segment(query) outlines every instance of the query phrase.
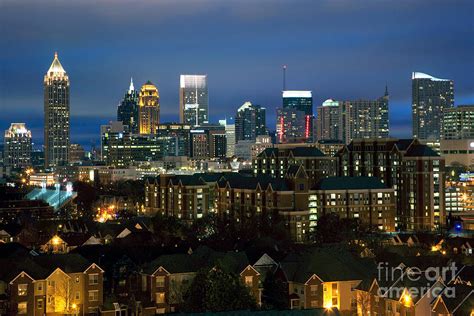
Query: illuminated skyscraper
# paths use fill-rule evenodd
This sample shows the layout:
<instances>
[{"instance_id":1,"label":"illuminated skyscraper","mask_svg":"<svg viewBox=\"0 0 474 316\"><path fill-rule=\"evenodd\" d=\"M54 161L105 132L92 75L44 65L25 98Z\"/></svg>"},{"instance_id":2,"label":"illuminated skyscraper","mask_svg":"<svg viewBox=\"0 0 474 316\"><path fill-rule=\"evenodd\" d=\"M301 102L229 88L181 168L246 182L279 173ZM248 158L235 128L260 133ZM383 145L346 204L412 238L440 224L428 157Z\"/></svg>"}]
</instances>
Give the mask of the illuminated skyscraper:
<instances>
[{"instance_id":1,"label":"illuminated skyscraper","mask_svg":"<svg viewBox=\"0 0 474 316\"><path fill-rule=\"evenodd\" d=\"M303 141L311 141L313 137L313 105L312 92L308 91L282 90L283 105L283 109L294 110L298 111L303 112L305 116L304 121L304 134Z\"/></svg>"},{"instance_id":2,"label":"illuminated skyscraper","mask_svg":"<svg viewBox=\"0 0 474 316\"><path fill-rule=\"evenodd\" d=\"M278 108L277 111L276 134L278 143L298 143L307 141L306 124L306 115L304 111L301 111L294 108Z\"/></svg>"},{"instance_id":3,"label":"illuminated skyscraper","mask_svg":"<svg viewBox=\"0 0 474 316\"><path fill-rule=\"evenodd\" d=\"M412 73L412 111L413 137L423 140L439 140L441 135L442 126L443 110L454 107L454 84L453 80L436 78L424 73L418 72Z\"/></svg>"},{"instance_id":4,"label":"illuminated skyscraper","mask_svg":"<svg viewBox=\"0 0 474 316\"><path fill-rule=\"evenodd\" d=\"M235 136L236 142L243 140L250 140L255 141L256 137L262 135L267 135L266 126L266 109L258 105L254 105L250 102L245 102L238 110L236 114L235 121Z\"/></svg>"},{"instance_id":5,"label":"illuminated skyscraper","mask_svg":"<svg viewBox=\"0 0 474 316\"><path fill-rule=\"evenodd\" d=\"M318 140L339 140L342 138L341 115L340 102L331 99L327 99L321 106L317 108L317 128L316 128Z\"/></svg>"},{"instance_id":6,"label":"illuminated skyscraper","mask_svg":"<svg viewBox=\"0 0 474 316\"><path fill-rule=\"evenodd\" d=\"M9 129L5 131L4 148L4 155L5 165L14 168L23 168L31 166L31 154L32 150L31 135L31 131L26 128L25 123L12 123Z\"/></svg>"},{"instance_id":7,"label":"illuminated skyscraper","mask_svg":"<svg viewBox=\"0 0 474 316\"><path fill-rule=\"evenodd\" d=\"M194 126L200 126L209 122L209 105L207 81L207 75L180 75L180 106L180 123L187 124Z\"/></svg>"},{"instance_id":8,"label":"illuminated skyscraper","mask_svg":"<svg viewBox=\"0 0 474 316\"><path fill-rule=\"evenodd\" d=\"M155 134L159 123L160 117L159 92L157 88L154 84L149 81L147 81L141 88L139 95L139 130L140 134Z\"/></svg>"},{"instance_id":9,"label":"illuminated skyscraper","mask_svg":"<svg viewBox=\"0 0 474 316\"><path fill-rule=\"evenodd\" d=\"M57 53L55 53L53 61L44 78L44 134L45 156L45 167L53 167L64 164L68 162L68 157L70 141L70 98L69 94L70 84L68 76L66 72L59 61Z\"/></svg>"},{"instance_id":10,"label":"illuminated skyscraper","mask_svg":"<svg viewBox=\"0 0 474 316\"><path fill-rule=\"evenodd\" d=\"M121 102L118 106L117 111L117 121L121 121L124 125L128 125L131 132L134 133L139 133L138 124L138 91L134 87L133 83L133 79L131 79L130 86Z\"/></svg>"}]
</instances>

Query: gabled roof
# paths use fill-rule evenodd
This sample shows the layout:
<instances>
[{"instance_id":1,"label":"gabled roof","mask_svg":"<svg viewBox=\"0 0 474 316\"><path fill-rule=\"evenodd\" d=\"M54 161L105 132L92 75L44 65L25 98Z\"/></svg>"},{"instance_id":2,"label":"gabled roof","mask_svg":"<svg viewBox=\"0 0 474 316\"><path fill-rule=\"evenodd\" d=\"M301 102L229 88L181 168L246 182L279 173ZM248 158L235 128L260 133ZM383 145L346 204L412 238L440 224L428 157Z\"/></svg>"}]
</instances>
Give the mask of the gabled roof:
<instances>
[{"instance_id":1,"label":"gabled roof","mask_svg":"<svg viewBox=\"0 0 474 316\"><path fill-rule=\"evenodd\" d=\"M342 177L330 177L321 179L315 186L314 189L319 190L346 190L369 189L385 189L388 187L383 183L376 177L352 177L344 176Z\"/></svg>"},{"instance_id":2,"label":"gabled roof","mask_svg":"<svg viewBox=\"0 0 474 316\"><path fill-rule=\"evenodd\" d=\"M442 300L444 304L450 313L454 313L466 303L470 303L467 305L470 305L469 310L470 312L474 306L474 288L471 286L463 284L449 284L449 290L446 288L441 295L438 300ZM459 315L469 315L465 314L459 313Z\"/></svg>"},{"instance_id":3,"label":"gabled roof","mask_svg":"<svg viewBox=\"0 0 474 316\"><path fill-rule=\"evenodd\" d=\"M375 266L374 261L362 260L357 258L346 250L334 248L325 247L311 250L298 254L294 253L289 255L281 261L281 266L288 280L304 284L311 276L316 275L325 282L334 281L362 280L370 277Z\"/></svg>"},{"instance_id":4,"label":"gabled roof","mask_svg":"<svg viewBox=\"0 0 474 316\"><path fill-rule=\"evenodd\" d=\"M414 144L410 146L405 154L406 157L439 157L439 154L437 153L427 145L421 144Z\"/></svg>"}]
</instances>

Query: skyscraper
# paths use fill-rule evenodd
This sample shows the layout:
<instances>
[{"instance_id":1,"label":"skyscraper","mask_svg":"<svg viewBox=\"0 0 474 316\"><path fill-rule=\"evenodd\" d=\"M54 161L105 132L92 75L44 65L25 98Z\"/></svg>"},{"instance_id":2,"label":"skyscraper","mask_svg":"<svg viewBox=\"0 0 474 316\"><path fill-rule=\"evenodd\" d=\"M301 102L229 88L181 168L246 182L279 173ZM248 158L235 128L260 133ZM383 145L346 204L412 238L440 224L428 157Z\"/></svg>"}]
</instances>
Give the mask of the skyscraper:
<instances>
[{"instance_id":1,"label":"skyscraper","mask_svg":"<svg viewBox=\"0 0 474 316\"><path fill-rule=\"evenodd\" d=\"M330 99L326 100L317 110L317 140L339 140L349 144L353 139L386 138L389 136L389 117L388 113L389 99L388 89L386 88L385 95L375 100L336 101Z\"/></svg>"},{"instance_id":2,"label":"skyscraper","mask_svg":"<svg viewBox=\"0 0 474 316\"><path fill-rule=\"evenodd\" d=\"M283 109L291 109L303 112L305 116L304 121L304 137L303 141L311 141L313 137L313 106L312 91L305 91L287 90L283 90L282 93L283 105Z\"/></svg>"},{"instance_id":3,"label":"skyscraper","mask_svg":"<svg viewBox=\"0 0 474 316\"><path fill-rule=\"evenodd\" d=\"M159 95L157 87L148 80L141 88L139 95L139 134L155 134L157 128L160 120L160 114Z\"/></svg>"},{"instance_id":4,"label":"skyscraper","mask_svg":"<svg viewBox=\"0 0 474 316\"><path fill-rule=\"evenodd\" d=\"M235 119L235 136L236 142L243 140L250 140L255 141L256 137L262 135L267 135L266 126L266 109L258 105L254 105L250 102L245 102L237 111Z\"/></svg>"},{"instance_id":5,"label":"skyscraper","mask_svg":"<svg viewBox=\"0 0 474 316\"><path fill-rule=\"evenodd\" d=\"M413 130L412 128L413 137L423 140L439 140L441 135L443 111L454 106L454 84L453 80L436 78L424 73L418 72L412 72L412 120Z\"/></svg>"},{"instance_id":6,"label":"skyscraper","mask_svg":"<svg viewBox=\"0 0 474 316\"><path fill-rule=\"evenodd\" d=\"M27 129L25 123L11 123L10 128L5 131L4 148L4 155L5 165L14 168L23 168L31 166L31 158L32 148L31 137L32 139L31 131Z\"/></svg>"},{"instance_id":7,"label":"skyscraper","mask_svg":"<svg viewBox=\"0 0 474 316\"><path fill-rule=\"evenodd\" d=\"M209 105L207 81L207 75L181 75L180 78L180 122L186 124L193 126L200 126L209 122Z\"/></svg>"},{"instance_id":8,"label":"skyscraper","mask_svg":"<svg viewBox=\"0 0 474 316\"><path fill-rule=\"evenodd\" d=\"M235 125L235 120L231 117L223 120L219 120L219 124L223 126L224 126L225 130L227 147L226 150L226 157L231 157L233 156L235 152L236 139L235 130L236 132Z\"/></svg>"},{"instance_id":9,"label":"skyscraper","mask_svg":"<svg viewBox=\"0 0 474 316\"><path fill-rule=\"evenodd\" d=\"M351 140L363 138L365 139L372 138L387 138L389 135L389 119L388 112L389 96L387 88L383 96L375 100L365 100L347 101L345 107L345 115L341 109L342 116L346 121L345 125L346 127L344 140L345 139L348 144Z\"/></svg>"},{"instance_id":10,"label":"skyscraper","mask_svg":"<svg viewBox=\"0 0 474 316\"><path fill-rule=\"evenodd\" d=\"M457 165L463 165L469 167L474 167L474 105L460 105L456 107L445 109L443 115L443 129L441 137L440 146L441 154L446 160L446 165L454 166Z\"/></svg>"},{"instance_id":11,"label":"skyscraper","mask_svg":"<svg viewBox=\"0 0 474 316\"><path fill-rule=\"evenodd\" d=\"M70 102L69 97L70 82L67 73L63 68L58 58L58 54L55 53L53 61L44 78L44 134L45 156L45 167L54 167L68 162L68 157L70 141Z\"/></svg>"},{"instance_id":12,"label":"skyscraper","mask_svg":"<svg viewBox=\"0 0 474 316\"><path fill-rule=\"evenodd\" d=\"M277 143L296 143L303 142L307 140L306 125L307 121L306 120L307 117L304 111L301 111L294 108L278 108L277 112L276 133Z\"/></svg>"},{"instance_id":13,"label":"skyscraper","mask_svg":"<svg viewBox=\"0 0 474 316\"><path fill-rule=\"evenodd\" d=\"M341 115L340 102L328 99L321 106L317 108L317 140L341 140L342 136Z\"/></svg>"},{"instance_id":14,"label":"skyscraper","mask_svg":"<svg viewBox=\"0 0 474 316\"><path fill-rule=\"evenodd\" d=\"M123 99L118 106L117 111L117 121L120 121L124 124L129 126L130 131L133 133L139 133L138 123L139 119L138 114L138 102L139 100L138 95L138 91L134 87L133 83L133 79L131 79L130 86Z\"/></svg>"}]
</instances>

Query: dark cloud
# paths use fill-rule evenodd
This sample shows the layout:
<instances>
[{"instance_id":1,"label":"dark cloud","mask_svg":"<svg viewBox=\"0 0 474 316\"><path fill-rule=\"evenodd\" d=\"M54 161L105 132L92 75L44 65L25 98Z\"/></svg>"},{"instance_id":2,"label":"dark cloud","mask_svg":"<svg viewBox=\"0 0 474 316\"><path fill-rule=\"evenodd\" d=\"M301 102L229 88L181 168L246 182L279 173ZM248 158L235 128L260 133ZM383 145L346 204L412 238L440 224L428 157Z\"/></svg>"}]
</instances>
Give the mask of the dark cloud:
<instances>
[{"instance_id":1,"label":"dark cloud","mask_svg":"<svg viewBox=\"0 0 474 316\"><path fill-rule=\"evenodd\" d=\"M438 0L413 1L363 0L258 0L193 0L129 1L3 0L0 5L0 31L2 42L0 53L0 103L2 114L0 130L5 129L9 121L24 121L40 129L42 122L42 79L56 49L71 79L71 100L73 125L87 117L98 118L74 131L77 140L90 136L98 129L93 125L114 118L116 106L128 85L129 77L133 76L137 86L149 79L157 84L161 95L162 113L171 120L177 117L179 73L207 73L209 77L211 118L215 120L226 115L232 115L237 107L247 99L268 107L271 128L274 108L280 104L281 64L288 64L288 88L313 90L316 105L327 99L376 98L382 94L387 82L391 93L392 130L395 135L408 136L410 131L398 117L410 117L411 71L422 71L441 77L455 79L456 103L474 103L473 73L474 69L474 2L467 0L452 1Z\"/></svg>"}]
</instances>

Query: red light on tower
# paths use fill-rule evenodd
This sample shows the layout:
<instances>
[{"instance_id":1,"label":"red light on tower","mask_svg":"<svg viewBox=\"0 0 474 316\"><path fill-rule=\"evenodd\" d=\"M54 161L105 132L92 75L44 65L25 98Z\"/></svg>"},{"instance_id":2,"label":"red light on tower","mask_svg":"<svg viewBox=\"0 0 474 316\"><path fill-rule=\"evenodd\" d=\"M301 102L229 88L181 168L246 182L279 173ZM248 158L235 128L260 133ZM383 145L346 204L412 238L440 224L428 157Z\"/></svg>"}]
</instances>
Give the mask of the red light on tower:
<instances>
[{"instance_id":1,"label":"red light on tower","mask_svg":"<svg viewBox=\"0 0 474 316\"><path fill-rule=\"evenodd\" d=\"M310 130L310 115L306 115L305 130L305 137L308 138L309 138Z\"/></svg>"},{"instance_id":2,"label":"red light on tower","mask_svg":"<svg viewBox=\"0 0 474 316\"><path fill-rule=\"evenodd\" d=\"M280 132L279 134L280 140L281 143L283 139L284 127L284 118L282 115L280 118Z\"/></svg>"}]
</instances>

